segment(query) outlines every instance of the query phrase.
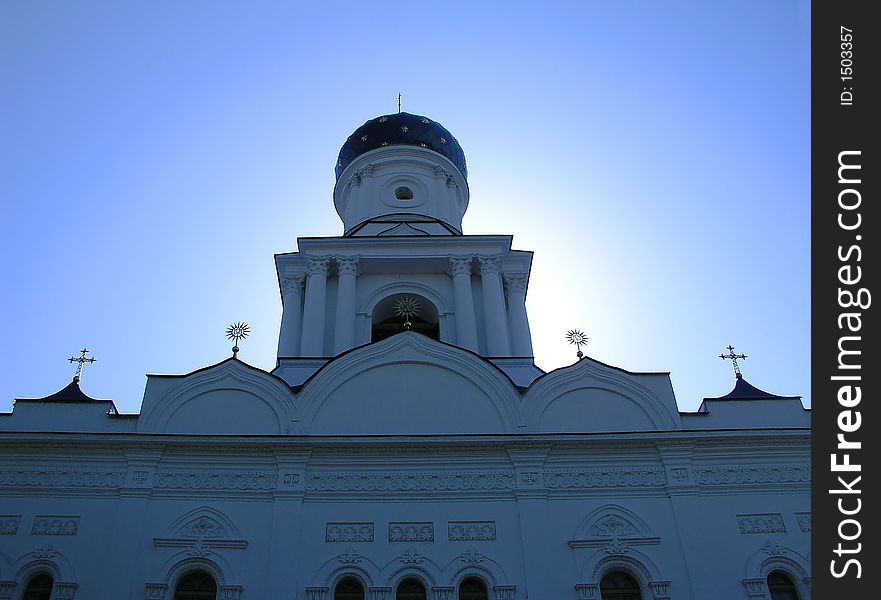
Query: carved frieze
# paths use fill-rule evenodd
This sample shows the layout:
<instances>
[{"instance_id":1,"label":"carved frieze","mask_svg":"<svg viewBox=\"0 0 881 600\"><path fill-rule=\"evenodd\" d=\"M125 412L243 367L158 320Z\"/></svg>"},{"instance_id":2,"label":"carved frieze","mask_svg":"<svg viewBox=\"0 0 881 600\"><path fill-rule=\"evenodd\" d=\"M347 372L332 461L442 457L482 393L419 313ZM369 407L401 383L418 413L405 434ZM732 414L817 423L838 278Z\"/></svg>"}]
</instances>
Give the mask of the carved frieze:
<instances>
[{"instance_id":1,"label":"carved frieze","mask_svg":"<svg viewBox=\"0 0 881 600\"><path fill-rule=\"evenodd\" d=\"M597 488L606 487L656 487L665 485L666 477L663 468L646 468L627 469L619 468L565 470L557 469L544 471L545 486L550 489Z\"/></svg>"},{"instance_id":2,"label":"carved frieze","mask_svg":"<svg viewBox=\"0 0 881 600\"><path fill-rule=\"evenodd\" d=\"M759 533L764 533L787 532L781 514L774 514L759 514L737 515L737 519L740 530L742 534Z\"/></svg>"},{"instance_id":3,"label":"carved frieze","mask_svg":"<svg viewBox=\"0 0 881 600\"><path fill-rule=\"evenodd\" d=\"M811 532L811 512L805 512L803 513L796 513L796 518L800 531L805 532Z\"/></svg>"},{"instance_id":4,"label":"carved frieze","mask_svg":"<svg viewBox=\"0 0 881 600\"><path fill-rule=\"evenodd\" d=\"M434 542L434 528L432 522L391 522L388 528L388 542Z\"/></svg>"},{"instance_id":5,"label":"carved frieze","mask_svg":"<svg viewBox=\"0 0 881 600\"><path fill-rule=\"evenodd\" d=\"M251 490L271 490L277 487L277 473L270 471L202 471L197 472L187 471L157 471L155 478L155 487L167 489Z\"/></svg>"},{"instance_id":6,"label":"carved frieze","mask_svg":"<svg viewBox=\"0 0 881 600\"><path fill-rule=\"evenodd\" d=\"M810 465L806 465L768 466L753 466L749 465L718 467L707 467L695 469L695 476L700 485L733 485L756 484L797 483L811 483L811 470Z\"/></svg>"},{"instance_id":7,"label":"carved frieze","mask_svg":"<svg viewBox=\"0 0 881 600\"><path fill-rule=\"evenodd\" d=\"M203 515L184 525L178 532L179 536L185 538L193 538L206 539L226 537L227 533L222 525L214 519Z\"/></svg>"},{"instance_id":8,"label":"carved frieze","mask_svg":"<svg viewBox=\"0 0 881 600\"><path fill-rule=\"evenodd\" d=\"M473 472L445 472L360 472L356 473L314 472L307 475L305 485L307 491L314 492L347 491L368 492L456 491L485 490L506 490L515 489L514 473L507 471Z\"/></svg>"},{"instance_id":9,"label":"carved frieze","mask_svg":"<svg viewBox=\"0 0 881 600\"><path fill-rule=\"evenodd\" d=\"M492 541L496 540L496 526L495 521L455 521L448 523L448 539L451 541Z\"/></svg>"},{"instance_id":10,"label":"carved frieze","mask_svg":"<svg viewBox=\"0 0 881 600\"><path fill-rule=\"evenodd\" d=\"M19 515L0 515L0 535L16 535L20 526L21 516Z\"/></svg>"},{"instance_id":11,"label":"carved frieze","mask_svg":"<svg viewBox=\"0 0 881 600\"><path fill-rule=\"evenodd\" d=\"M326 542L374 542L374 524L371 522L328 522L326 525Z\"/></svg>"},{"instance_id":12,"label":"carved frieze","mask_svg":"<svg viewBox=\"0 0 881 600\"><path fill-rule=\"evenodd\" d=\"M97 488L112 488L119 487L123 482L127 473L123 470L78 470L56 469L1 469L0 474L0 486L17 487L74 487Z\"/></svg>"},{"instance_id":13,"label":"carved frieze","mask_svg":"<svg viewBox=\"0 0 881 600\"><path fill-rule=\"evenodd\" d=\"M77 534L80 521L80 517L76 516L37 516L34 521L31 535L40 535L72 536Z\"/></svg>"}]
</instances>

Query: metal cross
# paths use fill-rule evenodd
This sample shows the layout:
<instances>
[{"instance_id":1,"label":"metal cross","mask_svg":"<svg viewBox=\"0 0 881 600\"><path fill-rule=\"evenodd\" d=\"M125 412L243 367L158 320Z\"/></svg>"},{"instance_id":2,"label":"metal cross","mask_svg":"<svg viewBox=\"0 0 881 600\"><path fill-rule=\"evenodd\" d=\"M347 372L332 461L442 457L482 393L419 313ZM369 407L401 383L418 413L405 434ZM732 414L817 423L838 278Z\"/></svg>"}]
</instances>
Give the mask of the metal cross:
<instances>
[{"instance_id":1,"label":"metal cross","mask_svg":"<svg viewBox=\"0 0 881 600\"><path fill-rule=\"evenodd\" d=\"M729 355L720 354L719 356L722 360L727 359L733 360L732 361L736 379L741 379L742 375L739 366L737 362L738 359L744 359L748 357L743 354L734 354L734 348L731 344L726 347L729 351Z\"/></svg>"},{"instance_id":2,"label":"metal cross","mask_svg":"<svg viewBox=\"0 0 881 600\"><path fill-rule=\"evenodd\" d=\"M82 356L78 357L70 357L69 360L70 363L77 362L78 364L76 372L74 377L74 381L79 382L81 378L83 367L85 363L92 363L96 362L96 358L86 358L86 354L91 351L85 348L80 351Z\"/></svg>"},{"instance_id":3,"label":"metal cross","mask_svg":"<svg viewBox=\"0 0 881 600\"><path fill-rule=\"evenodd\" d=\"M397 101L398 99L398 113L401 113L401 93L399 93L398 96Z\"/></svg>"}]
</instances>

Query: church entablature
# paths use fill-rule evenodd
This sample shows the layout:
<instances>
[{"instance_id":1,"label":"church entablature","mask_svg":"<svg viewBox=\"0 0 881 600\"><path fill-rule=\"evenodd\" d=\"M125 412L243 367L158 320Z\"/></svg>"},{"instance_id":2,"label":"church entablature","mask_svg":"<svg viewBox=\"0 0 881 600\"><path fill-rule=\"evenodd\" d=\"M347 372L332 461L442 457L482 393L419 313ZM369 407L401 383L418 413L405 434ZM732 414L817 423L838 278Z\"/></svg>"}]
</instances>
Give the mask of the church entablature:
<instances>
[{"instance_id":1,"label":"church entablature","mask_svg":"<svg viewBox=\"0 0 881 600\"><path fill-rule=\"evenodd\" d=\"M231 357L218 364L181 376L149 375L137 431L151 433L218 434L260 434L267 435L287 433L294 418L294 395L290 388L279 378Z\"/></svg>"}]
</instances>

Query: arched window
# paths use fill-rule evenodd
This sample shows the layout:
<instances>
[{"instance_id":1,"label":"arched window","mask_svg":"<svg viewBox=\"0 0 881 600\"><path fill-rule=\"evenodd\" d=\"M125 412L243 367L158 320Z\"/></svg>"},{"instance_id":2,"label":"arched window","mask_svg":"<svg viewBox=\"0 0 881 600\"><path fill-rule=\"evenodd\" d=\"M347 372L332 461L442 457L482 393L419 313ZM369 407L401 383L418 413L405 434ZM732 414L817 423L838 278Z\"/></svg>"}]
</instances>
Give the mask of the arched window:
<instances>
[{"instance_id":1,"label":"arched window","mask_svg":"<svg viewBox=\"0 0 881 600\"><path fill-rule=\"evenodd\" d=\"M396 591L395 600L426 600L426 590L422 582L414 578L407 578L400 582Z\"/></svg>"},{"instance_id":2,"label":"arched window","mask_svg":"<svg viewBox=\"0 0 881 600\"><path fill-rule=\"evenodd\" d=\"M799 600L795 585L789 576L785 573L781 571L773 571L768 575L767 582L768 588L772 600Z\"/></svg>"},{"instance_id":3,"label":"arched window","mask_svg":"<svg viewBox=\"0 0 881 600\"><path fill-rule=\"evenodd\" d=\"M476 577L467 577L460 583L458 591L458 600L488 600L488 593L487 588L483 581Z\"/></svg>"},{"instance_id":4,"label":"arched window","mask_svg":"<svg viewBox=\"0 0 881 600\"><path fill-rule=\"evenodd\" d=\"M616 570L606 573L603 577L600 584L600 594L602 600L642 600L642 596L638 582L629 574L623 571Z\"/></svg>"},{"instance_id":5,"label":"arched window","mask_svg":"<svg viewBox=\"0 0 881 600\"><path fill-rule=\"evenodd\" d=\"M51 595L54 582L51 576L43 572L32 577L29 581L22 596L22 600L50 600Z\"/></svg>"},{"instance_id":6,"label":"arched window","mask_svg":"<svg viewBox=\"0 0 881 600\"><path fill-rule=\"evenodd\" d=\"M377 342L407 330L416 332L425 335L439 341L439 319L437 309L432 302L421 296L410 294L395 294L380 301L374 308L372 318L371 342Z\"/></svg>"},{"instance_id":7,"label":"arched window","mask_svg":"<svg viewBox=\"0 0 881 600\"><path fill-rule=\"evenodd\" d=\"M334 591L333 600L365 600L365 594L363 586L360 581L352 577L346 577L337 583Z\"/></svg>"},{"instance_id":8,"label":"arched window","mask_svg":"<svg viewBox=\"0 0 881 600\"><path fill-rule=\"evenodd\" d=\"M215 580L209 573L202 571L195 571L188 573L179 580L175 588L173 600L216 600L217 587Z\"/></svg>"}]
</instances>

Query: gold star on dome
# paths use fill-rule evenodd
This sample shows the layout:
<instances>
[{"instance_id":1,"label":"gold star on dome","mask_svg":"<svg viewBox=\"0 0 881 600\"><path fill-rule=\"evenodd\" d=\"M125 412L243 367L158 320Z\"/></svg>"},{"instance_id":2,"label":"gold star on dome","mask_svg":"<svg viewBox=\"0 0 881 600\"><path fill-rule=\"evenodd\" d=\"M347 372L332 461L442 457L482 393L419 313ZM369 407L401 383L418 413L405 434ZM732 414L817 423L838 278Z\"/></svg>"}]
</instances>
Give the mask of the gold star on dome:
<instances>
[{"instance_id":1,"label":"gold star on dome","mask_svg":"<svg viewBox=\"0 0 881 600\"><path fill-rule=\"evenodd\" d=\"M429 119L425 118L422 118L421 121L424 124L428 124L430 123Z\"/></svg>"},{"instance_id":2,"label":"gold star on dome","mask_svg":"<svg viewBox=\"0 0 881 600\"><path fill-rule=\"evenodd\" d=\"M442 144L446 144L447 142L446 138L445 137L441 137L440 139L440 143Z\"/></svg>"},{"instance_id":3,"label":"gold star on dome","mask_svg":"<svg viewBox=\"0 0 881 600\"><path fill-rule=\"evenodd\" d=\"M420 146L422 147L426 147L428 146L424 143L420 143Z\"/></svg>"},{"instance_id":4,"label":"gold star on dome","mask_svg":"<svg viewBox=\"0 0 881 600\"><path fill-rule=\"evenodd\" d=\"M362 142L366 142L368 138L369 137L365 134L366 135L362 135L360 139L361 139Z\"/></svg>"},{"instance_id":5,"label":"gold star on dome","mask_svg":"<svg viewBox=\"0 0 881 600\"><path fill-rule=\"evenodd\" d=\"M388 144L388 143L389 142L385 141L380 145L385 146L389 145Z\"/></svg>"},{"instance_id":6,"label":"gold star on dome","mask_svg":"<svg viewBox=\"0 0 881 600\"><path fill-rule=\"evenodd\" d=\"M404 133L407 133L409 128L406 125L401 127L401 131Z\"/></svg>"},{"instance_id":7,"label":"gold star on dome","mask_svg":"<svg viewBox=\"0 0 881 600\"><path fill-rule=\"evenodd\" d=\"M387 117L384 116L379 119L380 124L381 123L383 123L387 121L388 120Z\"/></svg>"}]
</instances>

